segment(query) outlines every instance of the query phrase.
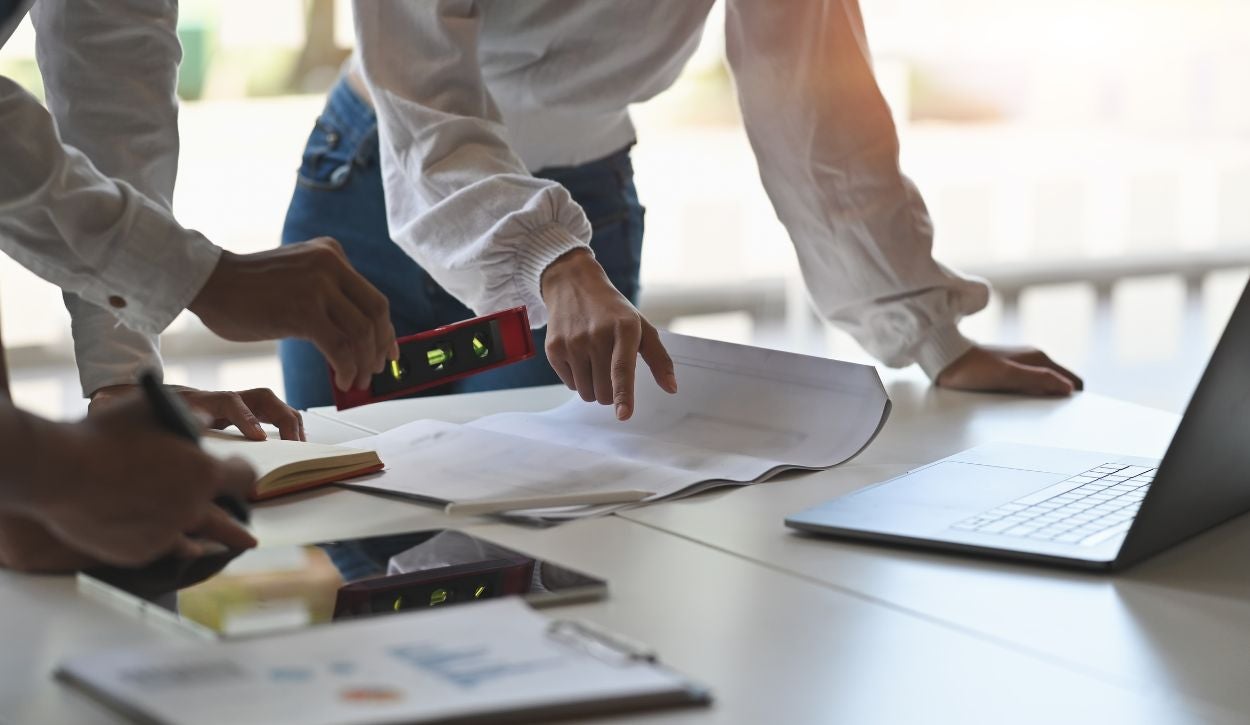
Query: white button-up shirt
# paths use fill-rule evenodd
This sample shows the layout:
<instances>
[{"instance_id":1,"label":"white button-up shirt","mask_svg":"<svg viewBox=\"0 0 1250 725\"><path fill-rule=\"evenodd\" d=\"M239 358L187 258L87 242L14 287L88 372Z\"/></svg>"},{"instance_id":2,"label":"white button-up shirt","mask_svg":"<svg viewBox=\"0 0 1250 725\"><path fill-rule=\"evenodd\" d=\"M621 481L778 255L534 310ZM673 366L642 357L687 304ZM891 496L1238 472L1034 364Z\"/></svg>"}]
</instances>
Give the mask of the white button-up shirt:
<instances>
[{"instance_id":1,"label":"white button-up shirt","mask_svg":"<svg viewBox=\"0 0 1250 725\"><path fill-rule=\"evenodd\" d=\"M382 168L391 236L444 287L479 313L526 303L535 325L547 319L538 286L541 273L556 257L587 244L592 230L581 210L560 185L529 175L544 166L580 164L610 154L634 140L627 105L649 99L670 86L698 44L712 0L655 1L651 0L432 0L417 2L356 1L355 8L360 51L354 67L362 71L379 118ZM806 282L820 313L852 333L867 350L891 366L918 362L931 377L972 346L957 330L957 321L987 304L988 286L950 271L932 259L932 225L919 193L898 167L898 136L874 78L862 21L856 0L727 0L727 48L744 120L765 187L794 244Z\"/></svg>"},{"instance_id":2,"label":"white button-up shirt","mask_svg":"<svg viewBox=\"0 0 1250 725\"><path fill-rule=\"evenodd\" d=\"M10 18L0 18L0 46L29 9L36 29L37 58L46 89L47 109L10 79L0 79L0 250L65 291L84 395L110 384L133 382L142 368L161 368L157 336L195 297L215 267L221 250L197 233L179 226L170 213L178 153L176 78L181 51L176 34L177 0L24 0Z\"/></svg>"}]
</instances>

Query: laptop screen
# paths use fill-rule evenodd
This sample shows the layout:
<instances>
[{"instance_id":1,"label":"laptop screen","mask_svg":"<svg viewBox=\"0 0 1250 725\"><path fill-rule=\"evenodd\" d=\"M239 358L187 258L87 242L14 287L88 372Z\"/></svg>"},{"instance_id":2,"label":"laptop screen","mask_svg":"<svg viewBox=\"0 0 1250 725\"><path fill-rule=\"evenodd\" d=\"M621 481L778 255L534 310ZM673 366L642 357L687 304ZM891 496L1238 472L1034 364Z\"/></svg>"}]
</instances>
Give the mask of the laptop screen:
<instances>
[{"instance_id":1,"label":"laptop screen","mask_svg":"<svg viewBox=\"0 0 1250 725\"><path fill-rule=\"evenodd\" d=\"M1127 566L1233 517L1250 510L1250 285L1246 287L1189 403L1177 431L1116 561Z\"/></svg>"}]
</instances>

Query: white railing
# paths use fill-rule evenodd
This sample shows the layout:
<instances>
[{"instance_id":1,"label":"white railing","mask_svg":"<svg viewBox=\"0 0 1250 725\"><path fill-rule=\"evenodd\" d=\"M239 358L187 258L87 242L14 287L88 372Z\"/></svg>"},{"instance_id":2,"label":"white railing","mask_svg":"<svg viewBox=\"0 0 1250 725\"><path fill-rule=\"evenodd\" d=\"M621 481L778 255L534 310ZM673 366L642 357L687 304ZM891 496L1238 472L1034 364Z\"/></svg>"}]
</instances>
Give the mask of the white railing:
<instances>
[{"instance_id":1,"label":"white railing","mask_svg":"<svg viewBox=\"0 0 1250 725\"><path fill-rule=\"evenodd\" d=\"M967 268L962 271L988 280L1002 308L1001 325L1006 328L1017 326L1021 296L1027 289L1074 284L1088 285L1095 293L1096 307L1100 315L1108 315L1115 286L1124 280L1154 277L1169 277L1182 279L1186 292L1187 304L1201 306L1203 285L1208 276L1220 271L1250 269L1250 246L1214 250L1095 259L1026 262ZM680 317L743 311L754 320L793 323L796 318L813 315L805 294L795 294L795 287L801 287L801 281L778 277L731 284L698 286L660 285L646 287L642 308L650 320L659 326L667 326Z\"/></svg>"},{"instance_id":2,"label":"white railing","mask_svg":"<svg viewBox=\"0 0 1250 725\"><path fill-rule=\"evenodd\" d=\"M1094 290L1097 308L1102 315L1109 311L1114 288L1120 282L1134 278L1171 277L1183 280L1188 304L1200 306L1204 279L1216 272L1250 268L1250 246L1217 250L1098 259L1030 262L968 268L963 271L989 280L1002 307L1002 326L1015 326L1022 294L1032 288L1076 284L1088 285ZM663 284L646 287L641 310L657 326L666 327L679 318L735 312L745 313L757 324L794 324L796 319L815 318L799 280L773 277L718 284L696 285ZM197 361L211 365L214 358L234 359L274 355L276 343L234 343L221 340L194 321L180 331L167 334L162 339L163 354L168 361ZM7 350L9 364L14 371L73 364L73 351L67 344L13 347Z\"/></svg>"},{"instance_id":3,"label":"white railing","mask_svg":"<svg viewBox=\"0 0 1250 725\"><path fill-rule=\"evenodd\" d=\"M1099 379L1102 392L1169 409L1182 405L1201 367L1205 341L1202 320L1212 310L1203 291L1207 278L1224 271L1250 270L1250 248L1106 259L985 266L966 270L992 283L1001 312L997 330L985 338L1009 341L1030 337L1021 334L1020 310L1022 297L1033 290L1076 285L1092 288L1095 304L1086 331L1083 371ZM683 319L736 312L749 319L752 340L762 332L767 344L791 345L796 350L814 354L863 355L837 345L829 349L825 324L815 314L800 278L780 276L713 285L649 285L643 293L643 311L657 326L668 327ZM1113 344L1118 316L1112 302L1115 289L1122 282L1159 277L1182 280L1185 293L1181 338L1175 348L1192 358L1134 370L1117 360ZM281 378L275 360L275 342L239 344L221 340L193 319L162 339L166 365L179 368L173 379L202 388L268 386L281 390ZM12 347L7 352L16 398L50 416L75 416L85 408L78 389L71 346L67 342Z\"/></svg>"}]
</instances>

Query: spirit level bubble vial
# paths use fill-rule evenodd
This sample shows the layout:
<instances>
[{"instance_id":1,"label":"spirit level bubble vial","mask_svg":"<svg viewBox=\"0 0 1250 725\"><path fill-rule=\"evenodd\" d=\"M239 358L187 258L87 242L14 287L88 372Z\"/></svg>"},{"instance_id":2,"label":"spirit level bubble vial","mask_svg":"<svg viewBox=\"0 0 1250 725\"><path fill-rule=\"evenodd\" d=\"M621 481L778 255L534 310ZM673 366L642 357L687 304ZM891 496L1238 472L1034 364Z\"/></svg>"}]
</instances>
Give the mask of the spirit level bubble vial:
<instances>
[{"instance_id":1,"label":"spirit level bubble vial","mask_svg":"<svg viewBox=\"0 0 1250 725\"><path fill-rule=\"evenodd\" d=\"M533 357L535 350L525 307L519 307L445 326L399 339L399 358L390 362L384 371L373 376L367 390L340 391L332 385L336 407L340 410L401 397ZM331 368L330 375L332 381L335 373Z\"/></svg>"}]
</instances>

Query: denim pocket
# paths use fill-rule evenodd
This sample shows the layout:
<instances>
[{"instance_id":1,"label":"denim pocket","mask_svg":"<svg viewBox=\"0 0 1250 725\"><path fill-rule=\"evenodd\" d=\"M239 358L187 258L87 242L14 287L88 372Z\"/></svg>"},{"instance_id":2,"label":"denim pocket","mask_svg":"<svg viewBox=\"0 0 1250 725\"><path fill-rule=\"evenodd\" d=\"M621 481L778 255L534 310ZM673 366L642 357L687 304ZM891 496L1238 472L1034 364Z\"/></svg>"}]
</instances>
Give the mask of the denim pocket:
<instances>
[{"instance_id":1,"label":"denim pocket","mask_svg":"<svg viewBox=\"0 0 1250 725\"><path fill-rule=\"evenodd\" d=\"M339 189L347 184L355 167L365 165L373 157L376 144L376 127L363 134L348 134L338 122L328 114L324 114L317 119L307 142L297 177L300 184L308 187L322 189Z\"/></svg>"}]
</instances>

